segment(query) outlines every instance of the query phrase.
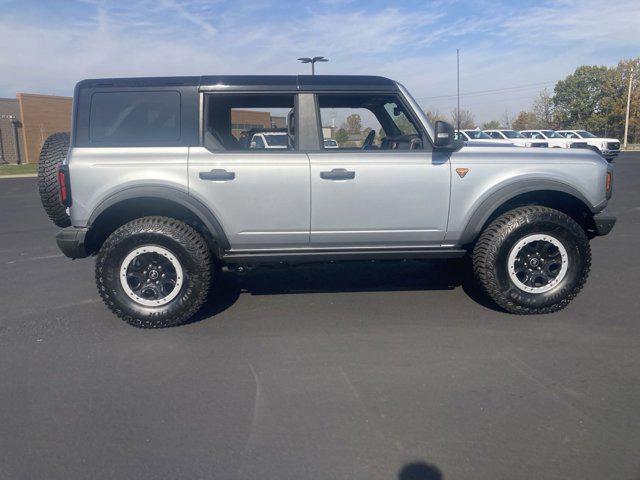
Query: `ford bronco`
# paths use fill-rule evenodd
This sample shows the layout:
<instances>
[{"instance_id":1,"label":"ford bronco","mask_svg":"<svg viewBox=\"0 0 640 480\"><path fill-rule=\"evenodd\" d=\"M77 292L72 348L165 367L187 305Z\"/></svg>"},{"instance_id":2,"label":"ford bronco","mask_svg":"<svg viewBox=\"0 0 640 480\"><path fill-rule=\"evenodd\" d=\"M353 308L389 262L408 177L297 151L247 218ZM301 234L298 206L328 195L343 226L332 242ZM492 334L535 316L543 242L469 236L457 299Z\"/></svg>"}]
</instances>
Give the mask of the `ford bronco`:
<instances>
[{"instance_id":1,"label":"ford bronco","mask_svg":"<svg viewBox=\"0 0 640 480\"><path fill-rule=\"evenodd\" d=\"M96 255L95 280L107 308L133 326L152 328L178 325L188 320L205 303L217 265L250 266L261 264L348 260L470 258L476 280L492 300L504 310L518 314L548 313L564 308L583 287L591 265L590 238L610 232L616 220L604 211L612 192L612 166L591 150L469 145L455 139L454 127L438 120L433 126L407 90L395 80L368 76L219 76L83 80L75 88L71 134L54 134L44 143L39 170L39 186L44 207L53 221L63 228L57 236L58 248L71 259ZM252 148L246 132L276 125L287 135L282 149ZM336 122L346 130L339 148L324 143Z\"/></svg>"}]
</instances>

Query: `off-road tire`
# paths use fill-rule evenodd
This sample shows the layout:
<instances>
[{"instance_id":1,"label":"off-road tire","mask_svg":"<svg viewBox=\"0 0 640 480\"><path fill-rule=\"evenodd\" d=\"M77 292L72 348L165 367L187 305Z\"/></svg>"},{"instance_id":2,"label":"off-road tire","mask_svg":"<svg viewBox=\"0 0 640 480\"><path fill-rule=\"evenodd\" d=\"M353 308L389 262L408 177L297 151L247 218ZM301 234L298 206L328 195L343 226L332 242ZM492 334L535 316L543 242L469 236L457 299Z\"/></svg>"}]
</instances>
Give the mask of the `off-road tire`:
<instances>
[{"instance_id":1,"label":"off-road tire","mask_svg":"<svg viewBox=\"0 0 640 480\"><path fill-rule=\"evenodd\" d=\"M50 135L45 141L40 152L38 167L38 188L42 204L49 218L58 226L62 228L70 226L71 222L65 206L60 203L60 191L57 176L59 167L65 159L69 148L70 138L68 133L64 132L60 132Z\"/></svg>"},{"instance_id":2,"label":"off-road tire","mask_svg":"<svg viewBox=\"0 0 640 480\"><path fill-rule=\"evenodd\" d=\"M211 254L207 244L203 238L195 229L181 221L165 217L144 217L132 221L115 230L103 244L97 256L95 273L97 288L105 304L113 313L131 325L140 328L160 328L177 326L186 322L194 315L206 300L210 288L211 276ZM135 249L144 245L157 245L171 252L180 263L184 274L184 281L178 295L167 304L160 306L144 306L131 299L124 290L119 277L121 265L128 254Z\"/></svg>"},{"instance_id":3,"label":"off-road tire","mask_svg":"<svg viewBox=\"0 0 640 480\"><path fill-rule=\"evenodd\" d=\"M581 290L588 276L591 264L591 253L588 238L579 224L566 214L550 208L539 206L527 206L514 209L495 219L481 234L473 250L472 261L475 276L482 289L498 306L511 313L518 314L539 314L555 312L566 307ZM520 289L510 278L507 264L511 249L520 239L533 234L548 234L560 241L566 250L569 261L566 273L563 279L549 291L542 293L530 293Z\"/></svg>"}]
</instances>

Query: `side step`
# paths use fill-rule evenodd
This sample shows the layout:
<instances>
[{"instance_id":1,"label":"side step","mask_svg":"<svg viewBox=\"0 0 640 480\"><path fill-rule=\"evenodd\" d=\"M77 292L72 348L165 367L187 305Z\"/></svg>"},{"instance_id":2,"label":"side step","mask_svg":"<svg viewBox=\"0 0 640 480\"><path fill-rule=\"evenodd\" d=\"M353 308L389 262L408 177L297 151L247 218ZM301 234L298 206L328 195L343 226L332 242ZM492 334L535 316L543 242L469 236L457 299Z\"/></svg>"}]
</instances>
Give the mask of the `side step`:
<instances>
[{"instance_id":1,"label":"side step","mask_svg":"<svg viewBox=\"0 0 640 480\"><path fill-rule=\"evenodd\" d=\"M390 260L413 259L436 259L461 258L468 252L463 249L454 249L430 248L432 249L364 250L348 250L286 251L244 251L238 252L228 251L223 254L221 260L227 263L253 264L258 263L300 263L357 260Z\"/></svg>"}]
</instances>

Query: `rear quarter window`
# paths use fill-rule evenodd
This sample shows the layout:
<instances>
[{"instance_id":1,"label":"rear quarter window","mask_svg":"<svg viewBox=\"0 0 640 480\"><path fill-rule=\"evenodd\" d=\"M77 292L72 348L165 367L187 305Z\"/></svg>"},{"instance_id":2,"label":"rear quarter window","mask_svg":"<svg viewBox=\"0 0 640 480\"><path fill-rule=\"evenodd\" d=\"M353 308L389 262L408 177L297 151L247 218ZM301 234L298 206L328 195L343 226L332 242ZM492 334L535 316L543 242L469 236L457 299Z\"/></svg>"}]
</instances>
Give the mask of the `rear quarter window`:
<instances>
[{"instance_id":1,"label":"rear quarter window","mask_svg":"<svg viewBox=\"0 0 640 480\"><path fill-rule=\"evenodd\" d=\"M155 144L164 145L176 144L181 138L180 91L144 91L120 92L95 92L91 97L89 127L89 139L91 143L106 146Z\"/></svg>"}]
</instances>

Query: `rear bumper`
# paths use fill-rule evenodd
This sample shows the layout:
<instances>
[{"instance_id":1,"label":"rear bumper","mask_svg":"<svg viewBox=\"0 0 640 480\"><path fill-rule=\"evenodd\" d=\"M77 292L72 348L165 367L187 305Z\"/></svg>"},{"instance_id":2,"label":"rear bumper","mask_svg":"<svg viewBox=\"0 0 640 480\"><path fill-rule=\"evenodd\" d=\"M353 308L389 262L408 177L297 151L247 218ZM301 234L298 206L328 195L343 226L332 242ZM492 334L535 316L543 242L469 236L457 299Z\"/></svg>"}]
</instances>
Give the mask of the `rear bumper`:
<instances>
[{"instance_id":1,"label":"rear bumper","mask_svg":"<svg viewBox=\"0 0 640 480\"><path fill-rule=\"evenodd\" d=\"M64 255L72 259L83 258L90 256L85 247L85 240L88 230L87 228L68 227L61 230L56 236L56 240L58 247Z\"/></svg>"},{"instance_id":2,"label":"rear bumper","mask_svg":"<svg viewBox=\"0 0 640 480\"><path fill-rule=\"evenodd\" d=\"M613 228L616 222L616 217L608 214L605 212L601 212L593 216L595 231L596 235L601 236L607 235Z\"/></svg>"}]
</instances>

